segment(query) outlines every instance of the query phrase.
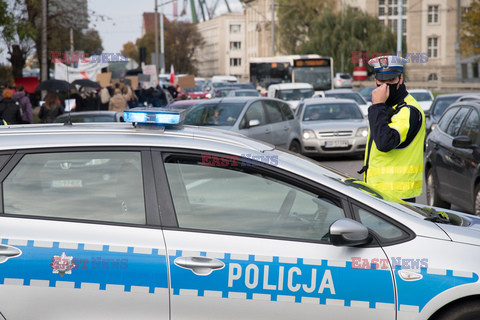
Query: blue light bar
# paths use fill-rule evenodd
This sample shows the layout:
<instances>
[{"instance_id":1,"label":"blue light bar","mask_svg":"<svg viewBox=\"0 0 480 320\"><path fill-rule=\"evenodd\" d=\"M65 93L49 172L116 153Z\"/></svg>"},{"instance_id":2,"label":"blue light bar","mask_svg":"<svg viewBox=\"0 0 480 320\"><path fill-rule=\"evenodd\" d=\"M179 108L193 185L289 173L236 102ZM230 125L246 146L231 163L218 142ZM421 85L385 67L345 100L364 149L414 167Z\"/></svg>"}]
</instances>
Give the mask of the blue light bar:
<instances>
[{"instance_id":1,"label":"blue light bar","mask_svg":"<svg viewBox=\"0 0 480 320\"><path fill-rule=\"evenodd\" d=\"M161 108L132 108L134 109L125 110L123 116L125 122L129 122L139 124L145 124L168 125L176 125L183 121L185 112L182 110L177 110Z\"/></svg>"}]
</instances>

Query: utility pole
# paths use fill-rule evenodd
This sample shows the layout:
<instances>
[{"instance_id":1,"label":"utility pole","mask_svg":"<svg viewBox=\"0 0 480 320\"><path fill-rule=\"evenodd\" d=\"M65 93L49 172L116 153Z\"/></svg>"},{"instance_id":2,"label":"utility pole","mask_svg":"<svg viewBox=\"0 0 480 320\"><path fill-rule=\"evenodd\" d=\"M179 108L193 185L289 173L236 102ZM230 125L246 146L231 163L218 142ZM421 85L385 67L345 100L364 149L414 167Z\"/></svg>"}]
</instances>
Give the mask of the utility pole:
<instances>
[{"instance_id":1,"label":"utility pole","mask_svg":"<svg viewBox=\"0 0 480 320\"><path fill-rule=\"evenodd\" d=\"M41 81L44 81L48 79L48 75L49 69L48 71L47 54L47 0L42 0L42 18L41 41L42 41L41 48Z\"/></svg>"},{"instance_id":2,"label":"utility pole","mask_svg":"<svg viewBox=\"0 0 480 320\"><path fill-rule=\"evenodd\" d=\"M275 56L275 0L272 0L271 8L272 14L271 20L272 20L272 30L271 39L272 37L271 52L272 56Z\"/></svg>"},{"instance_id":3,"label":"utility pole","mask_svg":"<svg viewBox=\"0 0 480 320\"><path fill-rule=\"evenodd\" d=\"M155 32L155 65L157 76L159 71L158 46L158 9L157 0L155 0L155 8L154 12L155 18L154 16Z\"/></svg>"},{"instance_id":4,"label":"utility pole","mask_svg":"<svg viewBox=\"0 0 480 320\"><path fill-rule=\"evenodd\" d=\"M403 2L402 0L398 0L398 5L397 32L397 55L401 55L402 53L402 41L403 37L402 24L403 23L402 16L403 15L402 10L403 6Z\"/></svg>"}]
</instances>

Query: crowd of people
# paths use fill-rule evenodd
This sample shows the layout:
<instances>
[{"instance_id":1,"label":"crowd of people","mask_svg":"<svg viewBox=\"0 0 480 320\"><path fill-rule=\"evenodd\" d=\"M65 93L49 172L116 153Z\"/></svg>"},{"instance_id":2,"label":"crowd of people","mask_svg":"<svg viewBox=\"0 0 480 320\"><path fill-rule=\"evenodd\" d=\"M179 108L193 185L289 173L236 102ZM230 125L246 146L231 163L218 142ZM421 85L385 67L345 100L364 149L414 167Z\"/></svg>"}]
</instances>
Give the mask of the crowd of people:
<instances>
[{"instance_id":1,"label":"crowd of people","mask_svg":"<svg viewBox=\"0 0 480 320\"><path fill-rule=\"evenodd\" d=\"M41 99L39 91L31 94L26 91L23 85L11 86L4 83L0 83L0 124L8 124L49 123L54 122L55 118L65 112L75 112L101 110L107 110L121 112L127 109L140 106L163 107L167 105L170 101L177 98L177 90L173 85L166 88L160 87L144 89L142 88L134 90L130 85L121 81L100 89L84 87L69 92L47 91L46 95ZM67 101L73 101L75 102L66 109Z\"/></svg>"}]
</instances>

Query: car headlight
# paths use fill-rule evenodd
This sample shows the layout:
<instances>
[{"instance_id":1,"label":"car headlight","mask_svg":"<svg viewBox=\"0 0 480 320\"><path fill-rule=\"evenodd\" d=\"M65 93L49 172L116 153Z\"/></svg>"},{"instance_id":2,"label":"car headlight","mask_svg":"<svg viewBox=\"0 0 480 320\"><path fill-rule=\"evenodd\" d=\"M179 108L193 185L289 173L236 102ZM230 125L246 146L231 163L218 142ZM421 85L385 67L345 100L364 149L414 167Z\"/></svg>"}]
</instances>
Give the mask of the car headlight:
<instances>
[{"instance_id":1,"label":"car headlight","mask_svg":"<svg viewBox=\"0 0 480 320\"><path fill-rule=\"evenodd\" d=\"M356 136L359 137L367 137L368 135L368 128L364 127L357 129L357 131Z\"/></svg>"},{"instance_id":2,"label":"car headlight","mask_svg":"<svg viewBox=\"0 0 480 320\"><path fill-rule=\"evenodd\" d=\"M303 138L306 140L310 139L314 139L315 138L315 134L313 130L307 129L305 130L303 130Z\"/></svg>"}]
</instances>

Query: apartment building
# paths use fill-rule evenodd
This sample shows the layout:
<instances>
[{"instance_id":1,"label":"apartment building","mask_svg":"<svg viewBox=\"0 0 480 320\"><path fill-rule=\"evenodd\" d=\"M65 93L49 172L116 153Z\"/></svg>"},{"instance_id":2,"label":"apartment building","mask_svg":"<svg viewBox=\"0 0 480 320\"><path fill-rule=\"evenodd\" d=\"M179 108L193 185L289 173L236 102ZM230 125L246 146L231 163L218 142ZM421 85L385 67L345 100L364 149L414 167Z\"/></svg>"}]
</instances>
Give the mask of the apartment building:
<instances>
[{"instance_id":1,"label":"apartment building","mask_svg":"<svg viewBox=\"0 0 480 320\"><path fill-rule=\"evenodd\" d=\"M406 48L402 48L403 55L412 54L411 62L406 67L407 81L458 82L480 82L478 57L462 58L457 52L459 37L458 25L460 21L462 12L467 11L471 0L402 0L402 33L405 38ZM269 56L282 53L281 43L271 41L275 31L272 19L272 0L242 0L244 8L242 13L230 14L197 24L199 29L206 42L205 47L200 50L199 58L201 75L206 76L221 73L236 75L243 79L248 80L248 60L252 57ZM398 4L400 0L338 0L338 9L348 6L364 11L376 17L387 26L396 33L398 22ZM232 25L240 25L240 33L231 32ZM233 45L232 42L241 42Z\"/></svg>"}]
</instances>

